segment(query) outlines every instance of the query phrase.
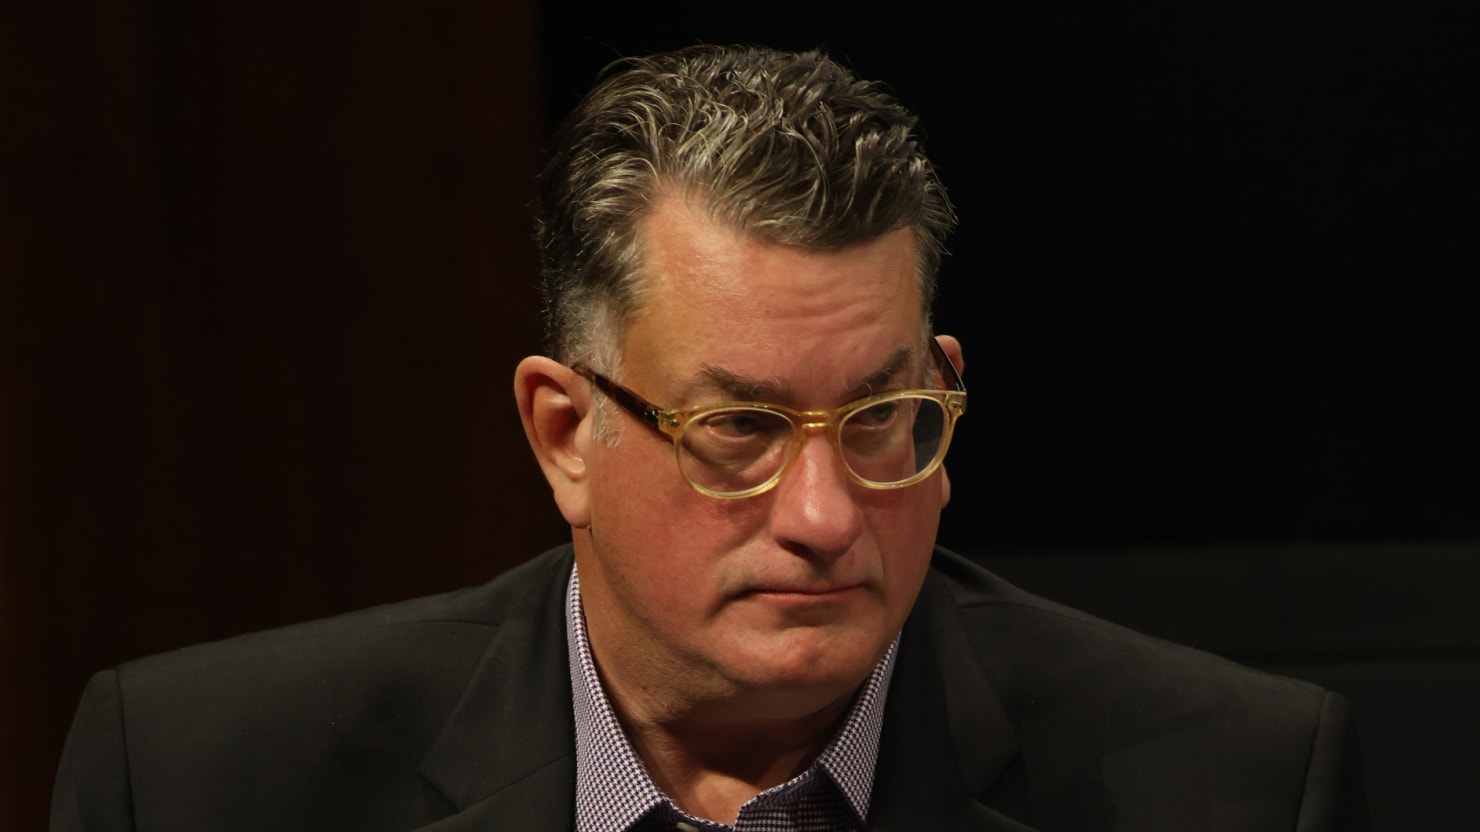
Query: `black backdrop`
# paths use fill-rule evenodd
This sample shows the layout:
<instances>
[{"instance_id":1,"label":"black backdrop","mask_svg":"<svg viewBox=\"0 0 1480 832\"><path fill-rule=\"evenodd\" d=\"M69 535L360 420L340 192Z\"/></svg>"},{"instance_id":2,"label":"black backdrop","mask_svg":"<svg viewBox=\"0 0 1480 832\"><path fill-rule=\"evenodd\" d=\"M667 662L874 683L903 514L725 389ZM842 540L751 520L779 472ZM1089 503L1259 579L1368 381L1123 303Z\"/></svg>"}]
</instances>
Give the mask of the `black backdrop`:
<instances>
[{"instance_id":1,"label":"black backdrop","mask_svg":"<svg viewBox=\"0 0 1480 832\"><path fill-rule=\"evenodd\" d=\"M1430 829L1474 828L1476 717L1458 717L1480 691L1480 615L1468 598L1480 572L1473 403L1476 194L1475 13L1463 4L1395 9L1185 8L1165 1L1099 9L767 2L731 9L674 3L445 3L401 9L321 0L287 4L70 1L0 10L0 386L0 828L39 828L61 735L88 672L142 653L481 580L562 536L512 418L511 363L535 345L527 207L540 137L610 58L705 40L825 48L865 76L883 79L923 117L930 147L963 216L945 272L937 327L964 339L972 402L950 462L956 492L941 537L1032 588L1139 627L1332 684L1351 693L1364 729L1378 821Z\"/></svg>"},{"instance_id":2,"label":"black backdrop","mask_svg":"<svg viewBox=\"0 0 1480 832\"><path fill-rule=\"evenodd\" d=\"M938 327L965 341L973 408L954 456L958 494L972 509L947 516L943 537L954 545L1023 547L1313 538L1351 540L1480 535L1470 395L1478 359L1467 287L1474 282L1477 208L1474 13L1452 10L1217 9L1158 2L1084 12L1059 6L763 2L737 13L684 4L561 3L545 26L549 110L562 111L612 57L702 41L761 42L791 48L823 47L867 77L883 79L918 113L962 220L946 265Z\"/></svg>"}]
</instances>

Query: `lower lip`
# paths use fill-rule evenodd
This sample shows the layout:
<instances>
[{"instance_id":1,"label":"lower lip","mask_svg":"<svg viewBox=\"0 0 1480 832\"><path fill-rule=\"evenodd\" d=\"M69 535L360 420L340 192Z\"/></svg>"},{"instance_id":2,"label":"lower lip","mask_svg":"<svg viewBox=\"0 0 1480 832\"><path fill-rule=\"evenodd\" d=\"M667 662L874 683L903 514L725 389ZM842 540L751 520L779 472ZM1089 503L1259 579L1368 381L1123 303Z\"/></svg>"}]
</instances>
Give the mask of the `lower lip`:
<instances>
[{"instance_id":1,"label":"lower lip","mask_svg":"<svg viewBox=\"0 0 1480 832\"><path fill-rule=\"evenodd\" d=\"M747 594L753 597L774 604L797 606L834 604L847 601L862 590L862 586L851 586L823 592L800 592L757 590Z\"/></svg>"}]
</instances>

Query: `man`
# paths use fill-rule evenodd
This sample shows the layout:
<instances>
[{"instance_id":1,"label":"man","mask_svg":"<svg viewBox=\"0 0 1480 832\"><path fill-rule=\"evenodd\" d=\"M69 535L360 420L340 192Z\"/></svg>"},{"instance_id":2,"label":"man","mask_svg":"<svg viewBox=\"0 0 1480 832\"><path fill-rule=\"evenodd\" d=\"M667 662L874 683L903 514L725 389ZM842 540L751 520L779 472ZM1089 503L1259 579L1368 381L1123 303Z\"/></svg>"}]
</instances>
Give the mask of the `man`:
<instances>
[{"instance_id":1,"label":"man","mask_svg":"<svg viewBox=\"0 0 1480 832\"><path fill-rule=\"evenodd\" d=\"M929 329L934 277L953 212L913 132L914 119L888 96L819 55L705 46L624 63L584 99L562 128L543 178L541 233L552 354L520 363L514 386L527 437L572 532L572 541L483 587L146 659L96 676L82 702L59 774L52 821L57 830L857 830L1341 830L1366 828L1355 745L1339 697L1128 632L1022 593L933 543L951 487L941 463L966 401L961 344Z\"/></svg>"}]
</instances>

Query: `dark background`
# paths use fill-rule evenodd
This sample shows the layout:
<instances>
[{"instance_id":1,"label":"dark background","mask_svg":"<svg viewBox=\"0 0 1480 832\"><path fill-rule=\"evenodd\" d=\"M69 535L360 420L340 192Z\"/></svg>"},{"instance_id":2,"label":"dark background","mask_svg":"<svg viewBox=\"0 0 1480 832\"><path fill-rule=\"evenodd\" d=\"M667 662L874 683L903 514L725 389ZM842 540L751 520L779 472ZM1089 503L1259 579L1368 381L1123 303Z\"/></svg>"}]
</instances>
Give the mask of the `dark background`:
<instances>
[{"instance_id":1,"label":"dark background","mask_svg":"<svg viewBox=\"0 0 1480 832\"><path fill-rule=\"evenodd\" d=\"M145 653L484 580L565 536L520 434L509 388L514 362L537 348L529 206L540 141L604 64L616 56L703 41L757 41L790 48L821 46L866 77L881 78L916 112L963 220L945 267L938 328L963 339L972 403L950 459L955 495L940 537L1031 589L1136 627L1330 685L1350 695L1362 729L1374 816L1385 828L1471 829L1480 823L1474 701L1480 694L1480 521L1474 403L1477 176L1475 12L1470 7L1185 9L1166 1L1083 11L1061 5L970 11L937 3L763 3L711 12L690 4L438 3L409 7L322 1L257 4L63 1L0 10L0 678L0 829L43 828L52 771L75 703L89 672Z\"/></svg>"}]
</instances>

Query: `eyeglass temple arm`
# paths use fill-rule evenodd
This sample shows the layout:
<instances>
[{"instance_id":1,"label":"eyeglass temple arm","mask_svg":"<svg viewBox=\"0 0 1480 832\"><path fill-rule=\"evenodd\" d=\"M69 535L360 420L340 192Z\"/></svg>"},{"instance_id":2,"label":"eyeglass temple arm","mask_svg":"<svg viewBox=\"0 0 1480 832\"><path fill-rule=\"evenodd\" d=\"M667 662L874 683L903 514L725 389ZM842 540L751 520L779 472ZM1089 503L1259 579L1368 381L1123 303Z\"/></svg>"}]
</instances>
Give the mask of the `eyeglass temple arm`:
<instances>
[{"instance_id":1,"label":"eyeglass temple arm","mask_svg":"<svg viewBox=\"0 0 1480 832\"><path fill-rule=\"evenodd\" d=\"M614 382L584 366L573 367L575 372L593 383L606 395L634 416L653 427L661 430L660 408Z\"/></svg>"},{"instance_id":2,"label":"eyeglass temple arm","mask_svg":"<svg viewBox=\"0 0 1480 832\"><path fill-rule=\"evenodd\" d=\"M950 380L957 392L966 392L964 381L954 364L945 353L937 338L933 336L929 340L929 348L938 365L948 369Z\"/></svg>"}]
</instances>

